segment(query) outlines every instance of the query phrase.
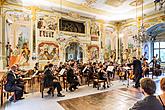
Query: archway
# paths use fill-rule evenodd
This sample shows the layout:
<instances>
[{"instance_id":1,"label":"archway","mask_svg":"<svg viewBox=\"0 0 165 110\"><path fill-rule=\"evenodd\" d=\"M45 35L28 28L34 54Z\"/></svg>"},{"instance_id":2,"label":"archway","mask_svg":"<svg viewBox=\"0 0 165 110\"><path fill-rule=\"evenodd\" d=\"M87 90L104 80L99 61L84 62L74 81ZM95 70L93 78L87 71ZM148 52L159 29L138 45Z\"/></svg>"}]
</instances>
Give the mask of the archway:
<instances>
[{"instance_id":1,"label":"archway","mask_svg":"<svg viewBox=\"0 0 165 110\"><path fill-rule=\"evenodd\" d=\"M165 33L165 23L161 23L157 24L151 27L147 30L147 34L151 37L151 41L153 42L150 42L151 44L150 50L151 52L148 51L148 53L151 53L151 58L154 56L158 57L156 58L158 59L163 63L165 63L165 55L164 57L165 51L165 44L164 46L165 42L165 37L164 39Z\"/></svg>"},{"instance_id":2,"label":"archway","mask_svg":"<svg viewBox=\"0 0 165 110\"><path fill-rule=\"evenodd\" d=\"M66 51L65 55L66 53L65 57L66 61L71 60L83 61L83 52L82 48L81 48L79 43L77 42L70 42L68 46L67 45L66 49L65 53Z\"/></svg>"}]
</instances>

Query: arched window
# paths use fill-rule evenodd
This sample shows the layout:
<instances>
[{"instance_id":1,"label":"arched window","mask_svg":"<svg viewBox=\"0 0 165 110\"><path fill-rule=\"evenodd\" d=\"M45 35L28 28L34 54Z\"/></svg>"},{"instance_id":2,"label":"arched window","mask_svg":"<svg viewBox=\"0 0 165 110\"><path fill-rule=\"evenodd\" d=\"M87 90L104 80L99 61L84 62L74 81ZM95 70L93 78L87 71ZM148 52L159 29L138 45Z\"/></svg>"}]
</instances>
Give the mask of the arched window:
<instances>
[{"instance_id":1,"label":"arched window","mask_svg":"<svg viewBox=\"0 0 165 110\"><path fill-rule=\"evenodd\" d=\"M164 62L165 64L165 42L154 42L154 56L158 56L156 57L158 58L162 61L160 62Z\"/></svg>"}]
</instances>

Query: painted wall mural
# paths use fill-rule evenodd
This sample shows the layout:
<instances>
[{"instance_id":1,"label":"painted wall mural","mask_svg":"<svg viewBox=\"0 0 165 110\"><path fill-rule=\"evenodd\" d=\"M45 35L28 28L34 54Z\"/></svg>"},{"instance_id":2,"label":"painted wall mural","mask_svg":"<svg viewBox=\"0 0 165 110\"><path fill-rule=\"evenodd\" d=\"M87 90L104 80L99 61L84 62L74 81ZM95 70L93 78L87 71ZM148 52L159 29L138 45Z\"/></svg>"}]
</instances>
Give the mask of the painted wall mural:
<instances>
[{"instance_id":1,"label":"painted wall mural","mask_svg":"<svg viewBox=\"0 0 165 110\"><path fill-rule=\"evenodd\" d=\"M13 20L12 26L13 25L12 29L10 30L13 34L12 37L12 41L10 41L11 46L12 48L10 50L12 49L11 54L9 60L9 66L12 66L14 64L19 64L21 66L28 66L29 64L31 50L30 52L30 44L31 28L29 24L30 24L30 21L29 16L25 15L20 15L22 14L16 13L18 14L11 16L16 18L17 19ZM20 23L21 21L21 25Z\"/></svg>"},{"instance_id":2,"label":"painted wall mural","mask_svg":"<svg viewBox=\"0 0 165 110\"><path fill-rule=\"evenodd\" d=\"M30 36L30 28L24 25L20 25L22 26L18 27L17 38L17 43L16 43L19 48L23 48L23 45L26 43L29 47L29 43L30 39L29 40Z\"/></svg>"},{"instance_id":3,"label":"painted wall mural","mask_svg":"<svg viewBox=\"0 0 165 110\"><path fill-rule=\"evenodd\" d=\"M39 44L38 47L38 59L41 60L59 60L59 46L53 43L49 42L43 42Z\"/></svg>"},{"instance_id":4,"label":"painted wall mural","mask_svg":"<svg viewBox=\"0 0 165 110\"><path fill-rule=\"evenodd\" d=\"M37 25L37 27L39 30L39 37L54 37L55 36L55 32L57 29L57 24L58 24L55 18L56 17L48 17L47 16L39 18Z\"/></svg>"},{"instance_id":5,"label":"painted wall mural","mask_svg":"<svg viewBox=\"0 0 165 110\"><path fill-rule=\"evenodd\" d=\"M143 57L147 59L149 59L149 49L150 45L149 47L150 43L148 42L144 44L143 47Z\"/></svg>"},{"instance_id":6,"label":"painted wall mural","mask_svg":"<svg viewBox=\"0 0 165 110\"><path fill-rule=\"evenodd\" d=\"M151 36L156 36L164 32L165 32L165 23L159 23L161 24L157 24L151 27L147 30L147 34Z\"/></svg>"},{"instance_id":7,"label":"painted wall mural","mask_svg":"<svg viewBox=\"0 0 165 110\"><path fill-rule=\"evenodd\" d=\"M99 47L96 45L92 45L88 47L88 55L89 53L88 59L91 60L97 60L99 57Z\"/></svg>"},{"instance_id":8,"label":"painted wall mural","mask_svg":"<svg viewBox=\"0 0 165 110\"><path fill-rule=\"evenodd\" d=\"M28 48L28 44L27 43L23 43L22 48L19 48L19 46L16 46L12 51L10 59L10 63L9 66L12 66L14 64L19 64L21 66L28 66L29 65L30 53L30 49Z\"/></svg>"},{"instance_id":9,"label":"painted wall mural","mask_svg":"<svg viewBox=\"0 0 165 110\"><path fill-rule=\"evenodd\" d=\"M91 24L90 31L91 37L98 37L100 35L99 26L97 23L93 22Z\"/></svg>"}]
</instances>

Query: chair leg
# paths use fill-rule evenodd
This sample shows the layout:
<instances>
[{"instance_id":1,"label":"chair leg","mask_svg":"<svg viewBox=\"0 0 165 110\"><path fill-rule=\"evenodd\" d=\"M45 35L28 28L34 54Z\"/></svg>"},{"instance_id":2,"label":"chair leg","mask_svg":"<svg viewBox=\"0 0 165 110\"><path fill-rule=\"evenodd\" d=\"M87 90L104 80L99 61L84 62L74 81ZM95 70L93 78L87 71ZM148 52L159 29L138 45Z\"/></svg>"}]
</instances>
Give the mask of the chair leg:
<instances>
[{"instance_id":1,"label":"chair leg","mask_svg":"<svg viewBox=\"0 0 165 110\"><path fill-rule=\"evenodd\" d=\"M97 90L99 90L99 84L97 87Z\"/></svg>"},{"instance_id":2,"label":"chair leg","mask_svg":"<svg viewBox=\"0 0 165 110\"><path fill-rule=\"evenodd\" d=\"M3 104L3 94L5 93L1 92L1 107Z\"/></svg>"},{"instance_id":3,"label":"chair leg","mask_svg":"<svg viewBox=\"0 0 165 110\"><path fill-rule=\"evenodd\" d=\"M16 95L14 91L14 102L16 102Z\"/></svg>"},{"instance_id":4,"label":"chair leg","mask_svg":"<svg viewBox=\"0 0 165 110\"><path fill-rule=\"evenodd\" d=\"M99 88L100 84L98 82L97 86L97 90L99 90Z\"/></svg>"},{"instance_id":5,"label":"chair leg","mask_svg":"<svg viewBox=\"0 0 165 110\"><path fill-rule=\"evenodd\" d=\"M52 97L54 97L54 88L52 88Z\"/></svg>"},{"instance_id":6,"label":"chair leg","mask_svg":"<svg viewBox=\"0 0 165 110\"><path fill-rule=\"evenodd\" d=\"M106 88L105 83L104 81L104 86L103 84L104 90Z\"/></svg>"},{"instance_id":7,"label":"chair leg","mask_svg":"<svg viewBox=\"0 0 165 110\"><path fill-rule=\"evenodd\" d=\"M9 97L9 93L7 91L7 100Z\"/></svg>"},{"instance_id":8,"label":"chair leg","mask_svg":"<svg viewBox=\"0 0 165 110\"><path fill-rule=\"evenodd\" d=\"M43 90L41 93L42 99L43 97Z\"/></svg>"},{"instance_id":9,"label":"chair leg","mask_svg":"<svg viewBox=\"0 0 165 110\"><path fill-rule=\"evenodd\" d=\"M65 88L67 92L68 90L67 91L68 86L68 83L66 81L66 85Z\"/></svg>"}]
</instances>

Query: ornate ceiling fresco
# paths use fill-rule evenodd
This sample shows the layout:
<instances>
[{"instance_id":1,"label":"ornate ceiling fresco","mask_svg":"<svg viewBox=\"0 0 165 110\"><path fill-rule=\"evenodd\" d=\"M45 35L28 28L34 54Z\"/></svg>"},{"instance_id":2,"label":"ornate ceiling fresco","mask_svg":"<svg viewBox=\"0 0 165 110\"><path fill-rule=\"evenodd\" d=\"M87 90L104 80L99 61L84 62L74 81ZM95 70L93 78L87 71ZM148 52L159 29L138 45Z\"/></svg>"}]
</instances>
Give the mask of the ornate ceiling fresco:
<instances>
[{"instance_id":1,"label":"ornate ceiling fresco","mask_svg":"<svg viewBox=\"0 0 165 110\"><path fill-rule=\"evenodd\" d=\"M72 11L73 12L79 13L79 14L94 18L99 19L101 19L107 21L115 21L124 20L137 17L136 16L136 0L6 0L11 3L15 3L23 5L28 6L34 5L44 9L51 10L51 9L59 11L68 12ZM145 14L150 13L154 11L154 5L153 0L144 0L144 12ZM138 15L141 15L141 4L142 0L137 0L138 10ZM62 11L61 8L61 6L62 7ZM38 2L39 1L41 2ZM62 6L61 5L62 3Z\"/></svg>"},{"instance_id":2,"label":"ornate ceiling fresco","mask_svg":"<svg viewBox=\"0 0 165 110\"><path fill-rule=\"evenodd\" d=\"M115 7L118 7L122 5L126 0L106 0L105 4Z\"/></svg>"}]
</instances>

